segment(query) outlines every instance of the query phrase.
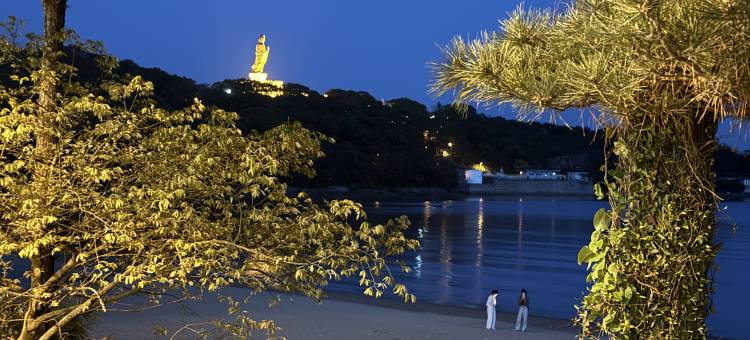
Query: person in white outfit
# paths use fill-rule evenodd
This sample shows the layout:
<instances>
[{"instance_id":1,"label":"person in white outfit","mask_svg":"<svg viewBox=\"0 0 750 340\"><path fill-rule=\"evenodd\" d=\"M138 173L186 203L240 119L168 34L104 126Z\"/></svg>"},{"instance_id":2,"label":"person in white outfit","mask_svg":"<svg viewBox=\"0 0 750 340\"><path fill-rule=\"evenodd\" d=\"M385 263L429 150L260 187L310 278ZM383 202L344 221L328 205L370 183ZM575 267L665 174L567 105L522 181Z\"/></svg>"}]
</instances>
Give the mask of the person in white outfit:
<instances>
[{"instance_id":1,"label":"person in white outfit","mask_svg":"<svg viewBox=\"0 0 750 340\"><path fill-rule=\"evenodd\" d=\"M525 331L527 327L528 312L529 306L529 302L528 295L525 289L522 289L520 295L518 305L519 303L519 308L517 316L514 330L519 331Z\"/></svg>"},{"instance_id":2,"label":"person in white outfit","mask_svg":"<svg viewBox=\"0 0 750 340\"><path fill-rule=\"evenodd\" d=\"M494 330L496 321L496 310L498 291L494 289L488 297L486 302L487 312L487 316L486 329L490 329Z\"/></svg>"}]
</instances>

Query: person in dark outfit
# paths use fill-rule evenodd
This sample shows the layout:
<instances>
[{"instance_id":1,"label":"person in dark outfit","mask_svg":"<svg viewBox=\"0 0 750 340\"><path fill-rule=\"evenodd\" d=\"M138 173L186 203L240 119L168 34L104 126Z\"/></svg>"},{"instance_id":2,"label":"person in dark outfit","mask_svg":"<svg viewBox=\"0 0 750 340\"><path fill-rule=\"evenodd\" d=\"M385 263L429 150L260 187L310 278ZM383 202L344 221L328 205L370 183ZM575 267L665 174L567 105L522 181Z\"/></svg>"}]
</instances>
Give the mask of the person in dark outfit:
<instances>
[{"instance_id":1,"label":"person in dark outfit","mask_svg":"<svg viewBox=\"0 0 750 340\"><path fill-rule=\"evenodd\" d=\"M527 327L528 311L529 307L529 302L528 295L525 289L522 289L520 295L518 305L519 303L519 308L517 316L514 330L519 331L525 331Z\"/></svg>"}]
</instances>

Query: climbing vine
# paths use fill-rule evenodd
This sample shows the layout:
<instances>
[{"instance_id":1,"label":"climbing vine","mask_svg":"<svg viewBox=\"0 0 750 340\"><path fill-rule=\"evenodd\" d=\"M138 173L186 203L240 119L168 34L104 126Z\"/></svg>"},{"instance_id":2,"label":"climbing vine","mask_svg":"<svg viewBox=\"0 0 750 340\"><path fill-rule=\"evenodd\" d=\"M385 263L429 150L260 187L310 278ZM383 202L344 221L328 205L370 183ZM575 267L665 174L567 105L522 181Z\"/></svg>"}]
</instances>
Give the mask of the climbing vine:
<instances>
[{"instance_id":1,"label":"climbing vine","mask_svg":"<svg viewBox=\"0 0 750 340\"><path fill-rule=\"evenodd\" d=\"M589 244L581 249L578 255L578 263L587 263L589 270L587 281L591 284L589 294L584 298L578 311L577 323L582 327L581 337L598 336L597 329L613 338L691 339L706 337L705 318L709 312L708 295L712 280L708 274L717 249L712 240L716 225L714 215L717 199L713 192L714 183L710 168L715 147L714 136L716 125L713 121L703 122L678 117L664 122L614 131L613 156L617 159L615 168L607 172L607 180L595 190L600 199L608 194L611 210L597 210L593 220L594 227Z\"/></svg>"}]
</instances>

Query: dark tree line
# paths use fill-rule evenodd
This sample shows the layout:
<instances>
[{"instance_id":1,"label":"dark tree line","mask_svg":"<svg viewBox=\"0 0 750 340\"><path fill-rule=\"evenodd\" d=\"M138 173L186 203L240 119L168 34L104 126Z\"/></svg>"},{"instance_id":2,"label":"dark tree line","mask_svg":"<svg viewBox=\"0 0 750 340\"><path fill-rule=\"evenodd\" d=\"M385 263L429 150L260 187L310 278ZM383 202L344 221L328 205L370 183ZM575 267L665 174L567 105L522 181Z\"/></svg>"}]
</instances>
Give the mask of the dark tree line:
<instances>
[{"instance_id":1,"label":"dark tree line","mask_svg":"<svg viewBox=\"0 0 750 340\"><path fill-rule=\"evenodd\" d=\"M482 162L494 171L516 172L525 168L549 168L596 172L601 162L601 139L595 139L594 132L576 128L571 129L551 124L527 123L486 116L471 109L467 112L459 113L451 106L439 106L432 110L417 102L406 98L383 101L377 100L367 93L335 89L321 94L297 84L286 85L283 97L271 98L254 93L251 85L241 80L228 80L200 88L200 96L208 104L238 112L241 118L240 125L245 130L265 130L287 120L300 121L306 127L323 133L336 139L336 143L325 147L328 156L317 163L319 174L309 185L353 185L377 187L404 186L432 186L451 187L456 184L456 170Z\"/></svg>"},{"instance_id":2,"label":"dark tree line","mask_svg":"<svg viewBox=\"0 0 750 340\"><path fill-rule=\"evenodd\" d=\"M321 186L340 185L370 187L403 187L432 186L451 188L457 184L457 170L482 162L491 170L512 173L531 168L590 172L595 180L600 178L599 169L603 161L601 136L580 127L570 128L548 123L531 123L486 116L472 108L459 114L451 105L442 105L429 109L422 104L407 98L378 101L368 93L335 89L322 94L298 84L286 84L283 96L273 98L257 93L258 87L243 80L227 80L208 85L198 84L191 79L170 74L158 68L145 68L128 59L120 62L116 72L123 75L139 75L155 84L155 97L161 107L177 109L190 105L197 96L207 104L240 114L239 127L246 132L253 130L266 131L286 121L299 121L307 128L334 138L336 143L324 145L326 157L316 162L317 175L314 179L296 178L292 183L303 186ZM750 175L750 155L736 153L727 147L718 151L715 169L720 177ZM79 68L78 76L88 81L97 82L96 62L91 56L69 50L67 54ZM721 189L736 191L742 189L735 181L719 182Z\"/></svg>"}]
</instances>

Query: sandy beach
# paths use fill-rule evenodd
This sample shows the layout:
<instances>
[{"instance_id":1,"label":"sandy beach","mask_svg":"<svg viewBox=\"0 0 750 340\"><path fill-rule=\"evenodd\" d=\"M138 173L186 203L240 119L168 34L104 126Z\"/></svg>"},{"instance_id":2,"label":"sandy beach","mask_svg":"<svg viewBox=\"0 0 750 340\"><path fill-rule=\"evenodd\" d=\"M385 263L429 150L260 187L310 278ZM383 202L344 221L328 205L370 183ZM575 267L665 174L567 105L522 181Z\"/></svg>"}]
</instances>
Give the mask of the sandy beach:
<instances>
[{"instance_id":1,"label":"sandy beach","mask_svg":"<svg viewBox=\"0 0 750 340\"><path fill-rule=\"evenodd\" d=\"M334 340L357 339L403 340L432 339L574 339L577 332L563 320L549 319L530 316L527 332L513 332L512 315L498 313L496 330L485 330L484 325L484 310L416 303L407 305L391 300L374 300L363 297L340 294L333 294L321 304L300 296L285 296L281 304L273 309L266 306L267 296L259 295L246 307L256 320L273 319L281 329L277 335L286 337L291 340L300 339L329 339ZM110 312L100 317L92 327L91 336L97 339L105 337L112 339L156 339L153 330L155 325L161 325L171 329L177 329L185 324L226 318L224 306L209 297L203 301L188 303L189 312L176 304L137 313ZM193 339L196 335L184 330L175 339ZM243 289L231 288L225 294L240 297L243 293ZM264 339L266 334L258 334L253 338Z\"/></svg>"}]
</instances>

